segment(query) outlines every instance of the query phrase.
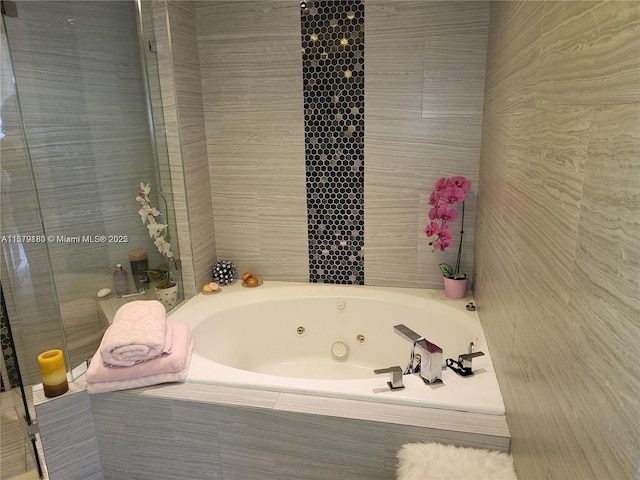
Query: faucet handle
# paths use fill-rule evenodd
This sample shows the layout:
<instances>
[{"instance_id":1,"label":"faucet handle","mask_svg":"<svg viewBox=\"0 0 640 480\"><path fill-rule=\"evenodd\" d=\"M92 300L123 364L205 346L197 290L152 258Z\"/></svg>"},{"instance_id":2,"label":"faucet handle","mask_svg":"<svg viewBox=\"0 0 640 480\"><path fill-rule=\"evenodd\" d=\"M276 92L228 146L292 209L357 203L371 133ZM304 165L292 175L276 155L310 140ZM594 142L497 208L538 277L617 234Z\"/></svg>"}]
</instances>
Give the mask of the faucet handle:
<instances>
[{"instance_id":1,"label":"faucet handle","mask_svg":"<svg viewBox=\"0 0 640 480\"><path fill-rule=\"evenodd\" d=\"M403 373L401 366L393 366L388 368L376 369L375 368L374 373L377 374L390 373L390 381L387 383L391 390L397 390L404 389L403 381L402 377Z\"/></svg>"},{"instance_id":2,"label":"faucet handle","mask_svg":"<svg viewBox=\"0 0 640 480\"><path fill-rule=\"evenodd\" d=\"M446 365L458 374L462 376L468 376L473 375L472 366L472 359L479 356L483 356L485 354L480 351L471 353L464 354L458 355L458 360L448 359L446 361Z\"/></svg>"},{"instance_id":3,"label":"faucet handle","mask_svg":"<svg viewBox=\"0 0 640 480\"><path fill-rule=\"evenodd\" d=\"M462 354L458 356L458 361L463 363L463 367L471 367L471 363L473 358L484 355L485 354L481 351L477 351L479 352L475 352L464 354Z\"/></svg>"}]
</instances>

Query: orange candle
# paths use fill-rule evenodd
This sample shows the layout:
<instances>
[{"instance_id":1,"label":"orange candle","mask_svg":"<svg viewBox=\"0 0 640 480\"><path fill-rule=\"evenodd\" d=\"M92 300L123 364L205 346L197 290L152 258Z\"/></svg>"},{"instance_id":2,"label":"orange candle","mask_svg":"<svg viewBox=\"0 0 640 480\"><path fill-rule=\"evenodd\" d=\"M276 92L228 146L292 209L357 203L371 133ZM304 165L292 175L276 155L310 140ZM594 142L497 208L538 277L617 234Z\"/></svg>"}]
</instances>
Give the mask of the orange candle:
<instances>
[{"instance_id":1,"label":"orange candle","mask_svg":"<svg viewBox=\"0 0 640 480\"><path fill-rule=\"evenodd\" d=\"M49 350L38 355L38 360L40 368L45 397L49 398L58 396L68 391L68 386L63 350Z\"/></svg>"}]
</instances>

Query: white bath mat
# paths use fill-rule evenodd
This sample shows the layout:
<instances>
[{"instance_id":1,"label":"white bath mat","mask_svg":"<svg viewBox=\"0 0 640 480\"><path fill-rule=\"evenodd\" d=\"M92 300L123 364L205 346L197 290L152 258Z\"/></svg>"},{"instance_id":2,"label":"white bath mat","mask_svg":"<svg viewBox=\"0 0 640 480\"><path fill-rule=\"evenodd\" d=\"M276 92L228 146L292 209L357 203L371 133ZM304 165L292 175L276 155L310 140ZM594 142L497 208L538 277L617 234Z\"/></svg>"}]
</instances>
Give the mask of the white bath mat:
<instances>
[{"instance_id":1,"label":"white bath mat","mask_svg":"<svg viewBox=\"0 0 640 480\"><path fill-rule=\"evenodd\" d=\"M508 453L433 443L410 443L403 446L397 455L398 459L397 480L517 480L511 457Z\"/></svg>"}]
</instances>

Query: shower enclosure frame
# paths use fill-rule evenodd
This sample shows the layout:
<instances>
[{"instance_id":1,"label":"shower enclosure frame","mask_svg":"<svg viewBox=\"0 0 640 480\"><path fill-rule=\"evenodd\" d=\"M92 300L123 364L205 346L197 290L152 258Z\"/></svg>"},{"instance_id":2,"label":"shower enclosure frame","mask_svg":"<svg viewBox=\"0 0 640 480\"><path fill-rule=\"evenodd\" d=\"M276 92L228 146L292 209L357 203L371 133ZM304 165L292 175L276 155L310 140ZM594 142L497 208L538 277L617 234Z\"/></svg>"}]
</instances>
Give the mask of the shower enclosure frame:
<instances>
[{"instance_id":1,"label":"shower enclosure frame","mask_svg":"<svg viewBox=\"0 0 640 480\"><path fill-rule=\"evenodd\" d=\"M71 363L56 275L56 271L49 243L37 241L28 244L11 241L29 235L29 238L45 239L52 234L47 228L39 197L38 178L34 167L28 132L25 123L19 89L21 78L14 71L11 37L6 27L7 14L17 13L20 22L21 2L11 2L11 8L6 8L3 1L2 16L2 37L5 60L11 68L5 68L1 80L5 89L14 88L15 112L12 112L11 122L4 121L1 148L7 155L7 168L11 153L20 152L20 173L25 175L12 177L29 180L20 186L26 188L31 201L31 230L23 229L14 223L14 229L5 228L9 223L9 213L22 202L16 202L9 188L3 188L3 220L0 235L9 238L9 242L3 242L1 260L2 285L7 303L7 314L15 324L12 339L15 343L14 351L22 364L26 364L19 375L21 386L40 382L34 353L52 348L60 348L65 352L66 368L71 376L76 365ZM114 8L124 5L131 9L129 28L133 29L135 38L130 47L129 57L137 54L139 86L144 99L138 115L146 120L151 177L136 179L135 186L141 180L152 184L155 191L159 190L171 200L173 191L164 131L162 107L157 74L149 74L149 69L153 66L155 53L148 47L154 45L153 21L149 18L143 19L143 15L150 15L150 1L119 1ZM179 252L174 205L170 201L168 213L172 230L172 244L177 257ZM132 188L123 193L132 206L121 214L138 220L135 198L136 190ZM38 346L33 346L33 331L40 329L44 322L48 325L42 328L46 342ZM23 389L21 395L25 404L25 418L30 433L37 430L29 414ZM70 15L65 21L65 28L82 28ZM94 299L97 289L93 289L84 296ZM153 256L155 247L149 238L148 249ZM103 275L107 287L110 282L110 271ZM3 174L3 187L12 185ZM181 272L177 271L176 280L181 283ZM35 458L40 471L39 459L34 447ZM31 323L24 323L25 318L36 319ZM46 312L38 310L41 305L46 305ZM33 267L37 260L38 270ZM57 2L69 4L80 2ZM150 85L156 79L156 86ZM147 228L139 226L146 233ZM112 2L100 2L105 5Z\"/></svg>"}]
</instances>

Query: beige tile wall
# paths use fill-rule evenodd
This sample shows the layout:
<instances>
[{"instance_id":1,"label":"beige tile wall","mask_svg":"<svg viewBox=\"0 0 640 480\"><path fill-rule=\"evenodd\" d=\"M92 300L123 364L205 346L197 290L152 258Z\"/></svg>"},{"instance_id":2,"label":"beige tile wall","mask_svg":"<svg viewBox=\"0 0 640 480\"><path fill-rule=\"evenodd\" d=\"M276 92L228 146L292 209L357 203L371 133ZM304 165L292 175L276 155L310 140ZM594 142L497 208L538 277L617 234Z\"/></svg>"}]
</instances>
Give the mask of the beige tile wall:
<instances>
[{"instance_id":1,"label":"beige tile wall","mask_svg":"<svg viewBox=\"0 0 640 480\"><path fill-rule=\"evenodd\" d=\"M436 180L443 176L464 175L472 181L473 187L465 205L465 232L461 270L472 274L475 212L480 145L489 7L488 2L418 2L367 0L365 14L365 266L366 284L443 288L438 262L455 263L456 248L433 253L424 234L429 207L427 200ZM459 220L451 230L459 232ZM453 238L457 245L459 233Z\"/></svg>"},{"instance_id":2,"label":"beige tile wall","mask_svg":"<svg viewBox=\"0 0 640 480\"><path fill-rule=\"evenodd\" d=\"M475 184L477 176L484 77L484 59L488 20L488 3L466 2L453 4L395 2L392 7L383 2L367 2L366 19L366 74L365 259L366 284L440 287L439 261L453 261L456 252L432 255L423 233L427 209L426 199L435 180L444 175L466 174ZM218 258L231 258L240 270L253 270L257 275L284 280L308 280L300 44L300 22L298 6L276 1L255 5L244 2L196 2L196 25ZM462 266L470 273L473 260L473 226L475 222L475 194L467 202L465 253ZM439 93L447 86L446 96Z\"/></svg>"},{"instance_id":3,"label":"beige tile wall","mask_svg":"<svg viewBox=\"0 0 640 480\"><path fill-rule=\"evenodd\" d=\"M202 78L202 89L211 192L215 224L217 258L232 260L240 272L250 270L259 277L295 281L308 281L308 256L305 177L300 14L298 2L276 1L255 2L197 2L196 10L197 47Z\"/></svg>"},{"instance_id":4,"label":"beige tile wall","mask_svg":"<svg viewBox=\"0 0 640 480\"><path fill-rule=\"evenodd\" d=\"M211 270L216 258L216 252L207 149L204 126L204 114L195 24L194 6L192 2L175 2L153 1L154 25L158 50L158 59L166 134L177 226L178 240L181 248L182 274L185 298L189 298L198 292L202 285L211 281Z\"/></svg>"},{"instance_id":5,"label":"beige tile wall","mask_svg":"<svg viewBox=\"0 0 640 480\"><path fill-rule=\"evenodd\" d=\"M640 400L640 370L636 361L640 329L640 208L636 200L640 191L640 2L492 2L481 158L476 250L476 293L480 315L493 354L506 405L518 478L596 479L633 478L640 458L639 404Z\"/></svg>"}]
</instances>

